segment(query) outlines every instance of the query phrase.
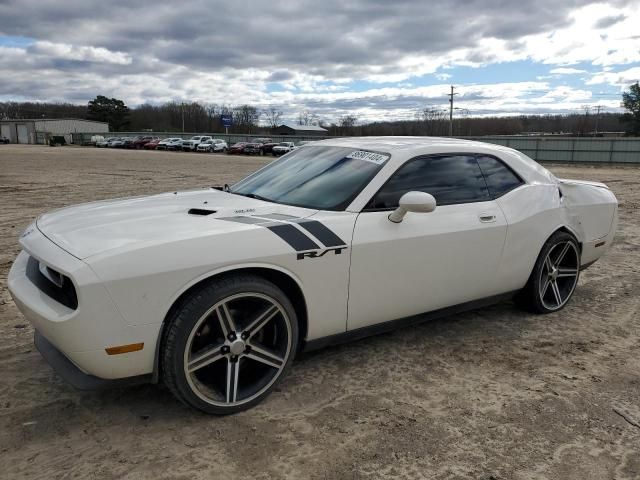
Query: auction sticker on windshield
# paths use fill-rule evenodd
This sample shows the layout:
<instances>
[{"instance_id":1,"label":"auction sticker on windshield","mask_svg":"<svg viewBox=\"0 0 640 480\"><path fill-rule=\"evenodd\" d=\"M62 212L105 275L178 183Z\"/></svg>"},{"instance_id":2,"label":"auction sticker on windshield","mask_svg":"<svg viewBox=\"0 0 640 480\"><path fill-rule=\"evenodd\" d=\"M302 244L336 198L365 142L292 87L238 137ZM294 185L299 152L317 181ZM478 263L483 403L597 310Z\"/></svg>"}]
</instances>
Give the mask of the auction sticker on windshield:
<instances>
[{"instance_id":1,"label":"auction sticker on windshield","mask_svg":"<svg viewBox=\"0 0 640 480\"><path fill-rule=\"evenodd\" d=\"M365 151L361 150L353 151L353 152L346 156L346 158L363 160L369 162L379 165L383 164L390 156L373 152Z\"/></svg>"}]
</instances>

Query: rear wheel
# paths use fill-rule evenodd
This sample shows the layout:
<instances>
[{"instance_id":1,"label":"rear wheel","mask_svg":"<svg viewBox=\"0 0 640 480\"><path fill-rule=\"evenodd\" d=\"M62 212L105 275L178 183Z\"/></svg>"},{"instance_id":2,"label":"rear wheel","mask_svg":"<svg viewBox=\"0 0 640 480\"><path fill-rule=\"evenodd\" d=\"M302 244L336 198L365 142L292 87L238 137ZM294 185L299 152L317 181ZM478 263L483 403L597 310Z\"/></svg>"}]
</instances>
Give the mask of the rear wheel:
<instances>
[{"instance_id":1,"label":"rear wheel","mask_svg":"<svg viewBox=\"0 0 640 480\"><path fill-rule=\"evenodd\" d=\"M164 381L176 397L185 403L206 413L227 414L250 408L268 395L288 368L295 355L298 338L298 328L295 310L283 292L273 284L259 277L237 276L213 282L191 294L169 321L163 347L162 362Z\"/></svg>"},{"instance_id":2,"label":"rear wheel","mask_svg":"<svg viewBox=\"0 0 640 480\"><path fill-rule=\"evenodd\" d=\"M550 313L562 309L568 302L572 296L579 279L580 261L580 255L577 241L572 235L561 231L553 234L542 248L528 283L518 296L519 303L526 308L537 313Z\"/></svg>"}]
</instances>

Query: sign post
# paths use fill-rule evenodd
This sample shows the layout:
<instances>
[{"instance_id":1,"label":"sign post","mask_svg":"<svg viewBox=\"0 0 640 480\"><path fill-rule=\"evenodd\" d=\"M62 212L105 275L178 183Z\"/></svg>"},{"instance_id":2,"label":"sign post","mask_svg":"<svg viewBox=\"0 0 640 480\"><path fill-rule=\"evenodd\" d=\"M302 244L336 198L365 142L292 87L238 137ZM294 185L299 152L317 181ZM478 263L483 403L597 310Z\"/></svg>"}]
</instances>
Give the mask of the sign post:
<instances>
[{"instance_id":1,"label":"sign post","mask_svg":"<svg viewBox=\"0 0 640 480\"><path fill-rule=\"evenodd\" d=\"M228 131L229 127L231 127L233 122L232 119L232 115L221 115L221 122L225 129L225 134L228 135Z\"/></svg>"}]
</instances>

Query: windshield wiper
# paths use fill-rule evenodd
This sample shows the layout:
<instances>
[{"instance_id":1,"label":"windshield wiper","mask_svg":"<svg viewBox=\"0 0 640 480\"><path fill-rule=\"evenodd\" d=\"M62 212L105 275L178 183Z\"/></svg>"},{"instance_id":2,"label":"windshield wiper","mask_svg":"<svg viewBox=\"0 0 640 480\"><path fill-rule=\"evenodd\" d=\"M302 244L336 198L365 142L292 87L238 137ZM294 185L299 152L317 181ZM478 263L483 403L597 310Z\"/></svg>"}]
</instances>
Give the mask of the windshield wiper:
<instances>
[{"instance_id":1,"label":"windshield wiper","mask_svg":"<svg viewBox=\"0 0 640 480\"><path fill-rule=\"evenodd\" d=\"M234 192L230 190L229 189L229 193L231 193L249 198L265 201L275 203L278 203L273 200L253 193L244 193Z\"/></svg>"}]
</instances>

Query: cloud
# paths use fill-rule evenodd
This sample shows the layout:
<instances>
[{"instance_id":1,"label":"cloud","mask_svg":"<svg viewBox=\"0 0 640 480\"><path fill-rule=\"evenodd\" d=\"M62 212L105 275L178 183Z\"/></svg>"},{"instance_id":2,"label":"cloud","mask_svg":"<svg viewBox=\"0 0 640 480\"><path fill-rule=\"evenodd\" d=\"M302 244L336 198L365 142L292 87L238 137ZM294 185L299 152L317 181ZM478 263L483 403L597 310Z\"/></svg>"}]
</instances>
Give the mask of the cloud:
<instances>
[{"instance_id":1,"label":"cloud","mask_svg":"<svg viewBox=\"0 0 640 480\"><path fill-rule=\"evenodd\" d=\"M581 74L592 84L620 85L618 72L632 70L640 60L637 26L640 22L640 0L565 0L538 0L533 8L506 0L444 0L437 5L414 0L290 1L281 0L242 2L187 0L178 7L148 0L99 2L84 0L5 0L0 17L0 35L13 40L0 43L0 99L58 100L84 102L99 94L122 98L129 104L183 100L222 103L278 104L290 109L314 108L331 120L353 109L369 119L393 114L408 116L426 102L439 103L446 101L440 82L452 80L462 83L460 90L478 111L512 111L574 105L580 99L567 91L548 104L546 95L561 81L551 76L567 75L562 81L579 82L571 76ZM550 76L537 75L543 82L508 82L501 78L478 81L472 72L463 78L452 70L458 67L489 68L514 62L551 65ZM571 92L583 92L583 85L570 84ZM424 83L439 83L420 91ZM506 87L510 93L506 96L498 92Z\"/></svg>"},{"instance_id":2,"label":"cloud","mask_svg":"<svg viewBox=\"0 0 640 480\"><path fill-rule=\"evenodd\" d=\"M565 75L578 74L587 73L587 71L582 69L578 69L565 67L558 67L560 68L555 68L550 70L550 73L556 75Z\"/></svg>"}]
</instances>

